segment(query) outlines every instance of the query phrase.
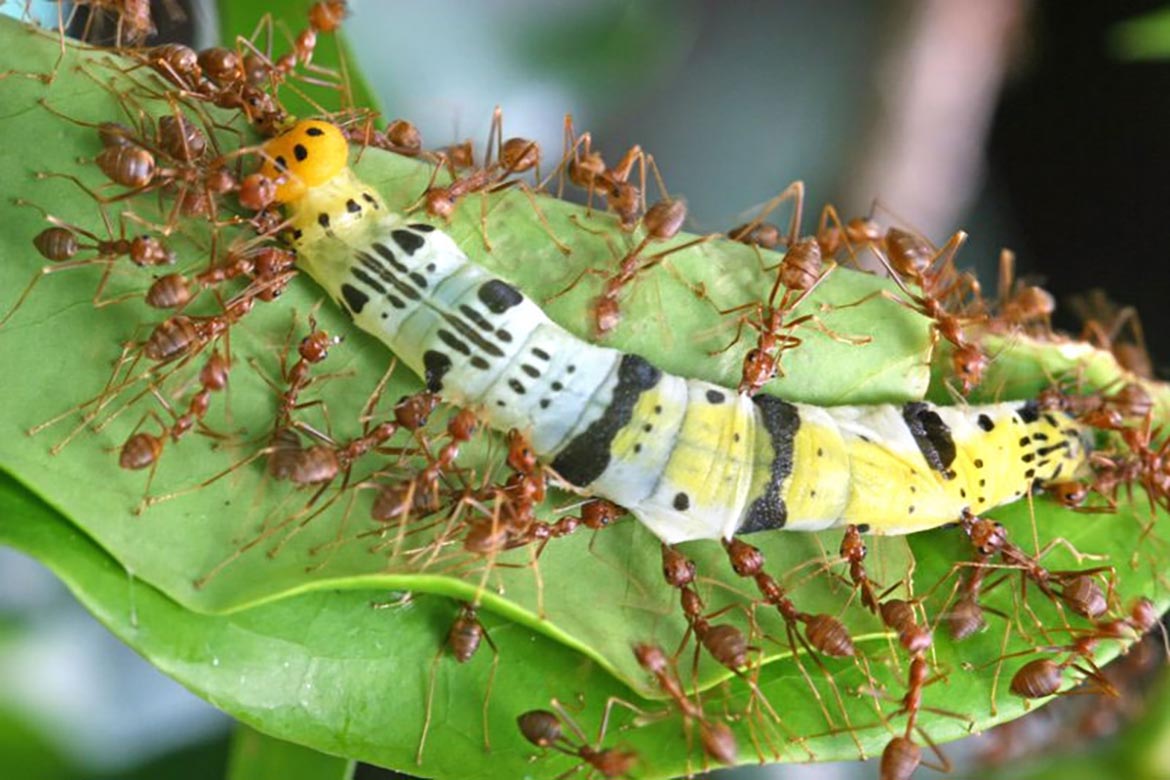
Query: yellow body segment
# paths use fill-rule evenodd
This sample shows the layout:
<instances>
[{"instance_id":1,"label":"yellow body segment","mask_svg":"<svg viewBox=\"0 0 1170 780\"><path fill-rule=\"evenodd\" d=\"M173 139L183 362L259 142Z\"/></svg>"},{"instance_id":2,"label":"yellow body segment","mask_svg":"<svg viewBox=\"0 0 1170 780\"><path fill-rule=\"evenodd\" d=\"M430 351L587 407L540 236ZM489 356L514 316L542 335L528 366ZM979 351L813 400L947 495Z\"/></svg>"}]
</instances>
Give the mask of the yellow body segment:
<instances>
[{"instance_id":1,"label":"yellow body segment","mask_svg":"<svg viewBox=\"0 0 1170 780\"><path fill-rule=\"evenodd\" d=\"M735 500L742 493L746 494L750 482L743 483L743 477L750 477L751 453L751 435L754 431L754 419L731 397L718 404L697 400L693 391L683 425L663 475L664 479L688 495L691 502L703 507L737 506L743 502Z\"/></svg>"},{"instance_id":2,"label":"yellow body segment","mask_svg":"<svg viewBox=\"0 0 1170 780\"><path fill-rule=\"evenodd\" d=\"M851 467L849 452L839 431L832 419L821 409L800 404L801 424L795 436L793 451L793 469L783 489L788 511L788 524L795 529L814 530L818 526L831 525L836 518L843 517L850 493Z\"/></svg>"}]
</instances>

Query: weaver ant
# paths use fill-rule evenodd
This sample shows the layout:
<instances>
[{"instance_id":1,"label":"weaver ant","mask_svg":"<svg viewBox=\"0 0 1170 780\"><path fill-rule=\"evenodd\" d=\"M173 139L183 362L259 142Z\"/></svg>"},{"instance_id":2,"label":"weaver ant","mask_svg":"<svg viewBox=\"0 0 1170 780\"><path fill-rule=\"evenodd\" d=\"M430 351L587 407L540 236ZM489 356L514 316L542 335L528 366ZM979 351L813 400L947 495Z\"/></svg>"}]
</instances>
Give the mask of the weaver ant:
<instances>
[{"instance_id":1,"label":"weaver ant","mask_svg":"<svg viewBox=\"0 0 1170 780\"><path fill-rule=\"evenodd\" d=\"M825 252L819 237L799 237L805 192L803 182L797 180L767 203L755 220L733 229L728 235L733 240L768 249L784 243L786 250L780 262L764 272L776 271L776 277L766 301L753 301L718 311L720 315L739 314L735 336L729 344L711 354L719 354L732 348L741 340L745 326L758 332L756 344L744 355L739 393L753 395L782 371L781 360L783 353L800 345L803 340L790 332L808 322L835 340L856 345L866 344L872 339L841 336L826 328L813 313L786 319L790 312L801 305L836 266L831 263L826 269L824 261ZM794 201L788 234L783 238L775 226L762 222L763 218L780 204L789 200Z\"/></svg>"},{"instance_id":2,"label":"weaver ant","mask_svg":"<svg viewBox=\"0 0 1170 780\"><path fill-rule=\"evenodd\" d=\"M566 114L564 121L564 147L558 185L558 197L563 196L564 178L566 174L573 184L587 191L587 217L591 214L594 193L602 195L606 200L608 207L618 215L620 228L630 232L636 227L640 213L645 211L645 186L648 157L639 146L635 145L629 149L616 166L608 167L600 153L592 150L592 137L588 131L577 136L573 128L571 115ZM640 172L639 187L627 181L636 162L639 166Z\"/></svg>"},{"instance_id":3,"label":"weaver ant","mask_svg":"<svg viewBox=\"0 0 1170 780\"><path fill-rule=\"evenodd\" d=\"M461 605L458 613L450 628L444 644L436 654L431 666L428 685L424 722L416 755L416 763L421 765L433 713L433 701L438 665L448 647L458 663L466 664L474 657L483 641L487 642L493 653L493 658L487 681L482 713L484 734L484 749L491 751L489 728L489 705L493 684L499 661L499 650L479 619L477 607L469 603Z\"/></svg>"},{"instance_id":4,"label":"weaver ant","mask_svg":"<svg viewBox=\"0 0 1170 780\"><path fill-rule=\"evenodd\" d=\"M1121 367L1142 378L1151 379L1155 376L1152 357L1147 349L1139 315L1133 306L1120 306L1111 300L1103 289L1095 288L1081 295L1071 297L1068 302L1070 308L1083 322L1081 338L1096 347L1110 351Z\"/></svg>"},{"instance_id":5,"label":"weaver ant","mask_svg":"<svg viewBox=\"0 0 1170 780\"><path fill-rule=\"evenodd\" d=\"M459 199L466 195L477 192L487 195L515 186L523 192L545 231L562 253L568 255L572 251L556 235L537 202L532 188L524 182L509 177L539 168L540 148L536 142L520 138L502 139L502 111L497 107L494 112L488 141L486 157L482 166L458 166L449 154L442 152L424 192L416 202L405 210L407 215L421 208L431 216L450 222ZM481 220L481 231L486 251L492 251L492 245L488 236L487 219L488 200L482 199ZM437 176L446 167L453 181L444 187L436 185ZM458 167L470 167L469 172L461 176L457 172ZM496 154L493 159L493 140Z\"/></svg>"},{"instance_id":6,"label":"weaver ant","mask_svg":"<svg viewBox=\"0 0 1170 780\"><path fill-rule=\"evenodd\" d=\"M738 576L750 579L755 583L765 605L774 607L784 621L787 640L794 661L816 699L828 723L833 723L826 706L800 658L800 649L804 650L821 671L828 681L842 713L846 713L838 686L818 656L818 652L830 657L851 657L855 655L854 641L848 630L840 620L826 613L812 614L801 611L789 597L784 587L764 569L765 557L760 549L734 537L722 542L732 568ZM863 757L864 751L851 729L850 734ZM804 625L804 634L798 627ZM850 725L846 714L846 727Z\"/></svg>"},{"instance_id":7,"label":"weaver ant","mask_svg":"<svg viewBox=\"0 0 1170 780\"><path fill-rule=\"evenodd\" d=\"M275 247L244 245L229 250L223 261L191 276L180 273L171 273L157 278L146 292L145 301L150 307L162 309L180 309L188 305L201 290L212 288L241 277L251 279L256 289L256 297L265 302L272 301L281 294L295 273L295 256L291 251Z\"/></svg>"},{"instance_id":8,"label":"weaver ant","mask_svg":"<svg viewBox=\"0 0 1170 780\"><path fill-rule=\"evenodd\" d=\"M1039 559L1058 544L1068 544L1062 540L1055 540L1033 557L1008 540L1006 529L998 522L965 513L958 526L966 534L975 550L975 559L969 563L970 573L956 585L959 597L944 616L953 636L960 640L971 635L983 627L983 610L978 601L988 574L994 567L990 561L998 555L1002 563L999 567L1017 571L1025 581L1030 581L1059 608L1062 604L1077 614L1090 619L1097 618L1107 610L1112 589L1112 579L1108 595L1103 591L1093 578L1097 574L1106 573L1113 574L1112 566L1073 571L1050 571L1039 564Z\"/></svg>"},{"instance_id":9,"label":"weaver ant","mask_svg":"<svg viewBox=\"0 0 1170 780\"><path fill-rule=\"evenodd\" d=\"M694 701L684 693L680 682L665 653L660 647L650 644L637 644L633 649L640 666L654 676L658 685L675 703L683 718L688 737L692 723L698 723L701 743L705 754L719 763L730 766L735 764L738 751L734 735L725 723L710 720L704 713L699 703L697 693Z\"/></svg>"},{"instance_id":10,"label":"weaver ant","mask_svg":"<svg viewBox=\"0 0 1170 780\"><path fill-rule=\"evenodd\" d=\"M589 769L589 774L596 772L606 778L616 778L628 775L638 763L637 753L626 749L594 747L574 720L555 698L551 703L554 711L534 710L523 713L516 720L524 738L537 747L548 748L580 759ZM612 706L618 704L630 706L619 699L611 698L606 705L595 744L599 745L605 738ZM558 776L558 780L563 780L578 771L581 767L577 766ZM578 741L574 742L564 732L562 724L569 729Z\"/></svg>"},{"instance_id":11,"label":"weaver ant","mask_svg":"<svg viewBox=\"0 0 1170 780\"><path fill-rule=\"evenodd\" d=\"M621 312L618 297L622 290L634 281L637 276L661 263L670 255L707 242L715 238L714 234L688 240L651 255L642 255L652 242L670 240L678 235L686 218L687 208L684 201L667 197L650 206L641 221L646 233L629 251L620 256L608 233L595 231L577 223L583 230L603 236L618 265L616 273L596 268L585 268L565 289L549 297L550 301L567 294L587 274L603 277L601 293L593 300L591 306L594 328L598 335L603 336L611 332L621 321Z\"/></svg>"},{"instance_id":12,"label":"weaver ant","mask_svg":"<svg viewBox=\"0 0 1170 780\"><path fill-rule=\"evenodd\" d=\"M349 142L362 146L380 149L405 156L416 157L423 153L423 147L421 134L416 126L407 120L397 119L390 122L383 131L379 131L374 128L374 119L370 117L358 125L342 127L342 131Z\"/></svg>"},{"instance_id":13,"label":"weaver ant","mask_svg":"<svg viewBox=\"0 0 1170 780\"><path fill-rule=\"evenodd\" d=\"M318 34L335 32L347 12L346 3L341 0L315 3L308 13L309 27L301 31L292 43L292 51L273 60L271 56L272 16L263 17L252 35L253 40L266 28L269 51L263 52L249 39L237 37L237 50L221 47L212 47L197 53L187 47L175 44L165 44L139 53L140 61L158 72L182 90L185 96L209 102L221 108L241 111L263 135L276 135L287 121L288 114L275 95L276 89L294 75L307 83L344 90L339 73L311 65ZM325 80L296 74L298 65L320 76ZM323 114L325 110L298 90L298 94Z\"/></svg>"},{"instance_id":14,"label":"weaver ant","mask_svg":"<svg viewBox=\"0 0 1170 780\"><path fill-rule=\"evenodd\" d=\"M924 711L954 717L961 717L954 713L923 706L923 690L941 678L940 674L931 677L926 654L933 644L932 630L919 622L913 604L903 599L885 599L877 594L864 566L867 549L858 526L848 525L842 540L840 554L849 566L849 578L854 587L860 591L862 604L881 619L883 624L895 633L903 650L910 655L906 692L900 701L897 715L907 715L906 729L900 734L895 734L883 750L880 765L880 778L885 779L909 778L923 761L921 748L914 742L913 734L917 730L934 752L940 763L926 765L941 771L949 771L950 762L918 724L919 714Z\"/></svg>"},{"instance_id":15,"label":"weaver ant","mask_svg":"<svg viewBox=\"0 0 1170 780\"><path fill-rule=\"evenodd\" d=\"M1011 679L1010 689L1013 694L1027 700L1043 698L1055 695L1094 693L1116 696L1117 692L1103 675L1093 659L1100 640L1130 641L1145 635L1158 623L1159 615L1152 601L1143 597L1134 601L1127 615L1116 619L1096 621L1090 630L1075 630L1075 638L1068 644L1043 647L1011 653L998 660L1044 651L1067 654L1065 659L1059 662L1048 658L1039 658L1028 662L1018 669ZM1080 673L1093 682L1090 686L1064 691L1060 690L1064 680L1064 672L1071 668Z\"/></svg>"},{"instance_id":16,"label":"weaver ant","mask_svg":"<svg viewBox=\"0 0 1170 780\"><path fill-rule=\"evenodd\" d=\"M147 497L163 450L168 440L175 443L198 424L202 425L210 407L212 393L223 391L227 385L230 368L230 360L214 350L198 374L199 390L191 396L186 410L183 414L175 416L175 421L169 426L164 425L161 434L154 434L138 430L140 423L126 440L120 450L118 463L123 469L134 470L151 469L144 492ZM152 388L152 394L174 415L169 403L161 396L156 388ZM147 506L148 498L144 498L135 513L139 513ZM149 415L157 421L157 415L152 411Z\"/></svg>"},{"instance_id":17,"label":"weaver ant","mask_svg":"<svg viewBox=\"0 0 1170 780\"><path fill-rule=\"evenodd\" d=\"M99 210L108 238L103 238L81 227L69 224L49 214L39 207L18 198L14 204L32 206L38 209L53 226L44 230L33 239L33 244L41 256L55 264L42 267L32 278L10 310L0 320L0 328L17 312L42 277L60 271L95 265L104 265L103 271L92 300L94 307L99 308L124 299L103 299L102 295L113 271L116 260L124 256L138 267L154 267L173 264L176 256L160 240L148 235L141 235L131 238L126 237L125 214L120 221L117 237L105 208L99 203ZM93 256L74 260L81 251L92 252ZM92 243L81 243L83 238Z\"/></svg>"}]
</instances>

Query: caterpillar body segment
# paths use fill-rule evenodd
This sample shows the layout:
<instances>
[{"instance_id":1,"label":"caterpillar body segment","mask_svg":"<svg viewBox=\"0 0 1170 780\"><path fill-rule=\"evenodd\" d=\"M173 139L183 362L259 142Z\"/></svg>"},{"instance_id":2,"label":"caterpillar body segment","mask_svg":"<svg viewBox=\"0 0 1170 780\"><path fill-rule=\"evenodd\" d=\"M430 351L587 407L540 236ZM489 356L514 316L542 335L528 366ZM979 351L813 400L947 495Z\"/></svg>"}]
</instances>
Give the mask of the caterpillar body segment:
<instances>
[{"instance_id":1,"label":"caterpillar body segment","mask_svg":"<svg viewBox=\"0 0 1170 780\"><path fill-rule=\"evenodd\" d=\"M340 131L325 122L303 122L268 144L265 172L281 181L279 199L286 203L299 264L367 331L388 345L429 387L453 402L476 409L492 428L522 430L545 462L580 491L622 504L666 543L731 537L735 534L774 529L815 530L856 523L874 533L901 534L935 527L1022 497L1034 486L1072 477L1085 463L1084 430L1070 416L1021 402L942 408L929 404L815 407L761 394L751 397L711 383L663 373L644 358L582 341L553 322L525 295L470 261L446 233L389 211L377 193L356 178L336 151Z\"/></svg>"}]
</instances>

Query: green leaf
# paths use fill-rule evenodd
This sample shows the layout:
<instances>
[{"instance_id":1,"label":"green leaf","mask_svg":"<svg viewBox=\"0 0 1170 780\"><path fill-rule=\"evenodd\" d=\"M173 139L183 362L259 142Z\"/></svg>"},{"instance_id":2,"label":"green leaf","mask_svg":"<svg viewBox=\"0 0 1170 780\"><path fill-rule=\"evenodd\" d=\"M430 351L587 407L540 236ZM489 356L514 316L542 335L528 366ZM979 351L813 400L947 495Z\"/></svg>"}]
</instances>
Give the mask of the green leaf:
<instances>
[{"instance_id":1,"label":"green leaf","mask_svg":"<svg viewBox=\"0 0 1170 780\"><path fill-rule=\"evenodd\" d=\"M418 594L409 609L371 611L369 588L481 601L485 622L501 653L490 719L495 750L483 752L481 706L491 663L484 652L466 667L440 662L431 745L420 772L434 776L520 776L533 752L513 725L519 712L585 696L585 729L592 734L607 696L661 696L631 656L633 642L656 641L672 652L686 631L674 594L661 580L658 543L632 519L596 535L554 540L533 567L531 550L517 550L488 563L442 547L433 561L411 554L426 537L370 536L369 490L327 491L310 507L310 492L268 481L260 461L245 462L267 438L276 399L261 375L279 376L279 356L293 322L301 335L310 310L329 332L347 335L322 370L346 375L314 386L301 400L323 403L303 413L342 441L360 432L359 410L391 359L383 347L349 326L307 280L299 278L278 304L261 306L232 332L230 414L217 408L208 423L227 440L191 435L166 450L150 493L191 490L135 516L146 475L118 470L115 453L136 425L158 430L148 412L168 416L146 380L103 394L123 340L143 337L163 317L132 300L95 310L91 301L100 267L47 277L0 333L0 365L18 367L20 381L6 388L0 466L82 532L29 538L31 509L0 515L10 543L45 559L97 615L159 667L262 732L329 753L399 767L413 766L430 668L455 612L446 599ZM744 760L773 760L848 758L881 750L898 705L861 693L880 684L896 697L903 692L906 663L838 579L827 575L840 534L769 534L754 538L803 611L841 615L865 656L860 661L793 662L782 621L770 610L748 609L749 585L730 572L719 544L691 543L707 605L750 633L767 662L758 670L760 691L783 713L783 726L761 718L744 684L704 657L696 675L707 711L734 719ZM663 369L735 386L750 333L733 345L737 317L722 311L756 300L771 284L774 255L714 240L676 255L635 282L621 300L624 319L606 343L653 357ZM787 398L824 404L902 401L923 396L930 375L929 322L877 294L890 285L838 268L801 311L817 314L825 329L801 328L802 345L784 356L787 376L766 388ZM592 274L559 296L587 268L607 268L638 239L618 232L610 216L541 197L551 229L574 249L568 258L555 249L522 192L465 201L448 230L472 258L519 285L578 336L591 336L590 302L601 282ZM0 158L5 194L26 199L98 231L93 202L68 181L34 178L36 171L75 172L97 187L100 175L75 161L98 151L94 131L45 112L37 99L86 122L120 117L115 93L94 89L92 75L128 90L124 64L72 51L51 85L15 76L0 82L0 131L10 153ZM1024 706L1009 697L995 658L1042 642L1011 581L989 593L987 604L1017 618L959 645L937 633L935 663L947 676L926 689L926 704L962 713L970 722L923 712L918 722L940 741L1020 715ZM1040 500L1001 513L1022 546L1061 536L1116 566L1119 605L1140 593L1164 593L1155 585L1165 544L1156 530L1139 545L1147 519L1140 499L1114 516L1079 515ZM948 595L952 564L971 555L959 533L944 530L902 539L874 539L867 568L885 586L909 578L920 595L941 583L927 605L933 615ZM644 777L678 774L699 761L677 715L612 736L640 752ZM0 286L13 301L40 263L29 242L45 225L35 209L13 206L1 242ZM424 189L432 171L416 161L366 151L357 168L394 208L407 208ZM0 67L45 73L58 55L55 41L9 23L0 25ZM98 395L110 402L57 452L78 414L29 437L26 430ZM185 270L205 267L206 241L190 223L170 238ZM197 361L163 381L158 395L184 407ZM497 438L460 457L464 467L500 471L501 449ZM118 266L106 295L141 292L149 283L148 273ZM1035 383L1051 349L1016 362L1009 378ZM395 372L380 409L420 384L403 370ZM1027 605L1045 626L1063 620L1031 590ZM153 199L134 198L112 206L152 219ZM374 466L362 464L351 483L361 485ZM1051 558L1053 568L1073 566L1058 550ZM869 344L848 343L844 336L871 336ZM567 769L572 760L559 756L549 766ZM679 659L689 682L689 648ZM117 600L133 593L136 611ZM234 464L230 475L198 487Z\"/></svg>"},{"instance_id":2,"label":"green leaf","mask_svg":"<svg viewBox=\"0 0 1170 780\"><path fill-rule=\"evenodd\" d=\"M547 706L554 696L582 713L576 717L589 735L595 735L607 697L631 698L627 689L596 664L540 634L486 614L481 618L500 651L489 705L491 752L485 753L482 711L493 658L487 647L465 666L444 655L436 665L437 644L456 611L446 598L422 594L406 600L384 590L321 590L226 615L192 613L128 572L75 527L9 478L0 474L0 542L34 556L50 567L102 623L156 666L220 708L260 730L320 751L439 777L517 777L552 774L573 766L573 759L553 754L531 761L542 753L524 741L514 723L518 713ZM641 777L666 777L703 764L697 746L687 739L677 715L663 717L662 703L641 701L650 723L633 729L634 714L617 708L606 746L623 745L639 752ZM808 694L801 680L774 673L771 664L760 678L760 687L773 702L794 701ZM703 699L710 710L743 711L745 694L719 686ZM423 769L414 765L433 670L435 675L434 708ZM810 735L826 728L813 711L793 711L788 727ZM821 758L838 755L840 736L825 735L807 743ZM808 757L805 751L772 737L788 758ZM862 737L871 751L880 745L884 732L874 729ZM735 725L742 745L749 745L747 722ZM835 671L850 680L847 667Z\"/></svg>"}]
</instances>

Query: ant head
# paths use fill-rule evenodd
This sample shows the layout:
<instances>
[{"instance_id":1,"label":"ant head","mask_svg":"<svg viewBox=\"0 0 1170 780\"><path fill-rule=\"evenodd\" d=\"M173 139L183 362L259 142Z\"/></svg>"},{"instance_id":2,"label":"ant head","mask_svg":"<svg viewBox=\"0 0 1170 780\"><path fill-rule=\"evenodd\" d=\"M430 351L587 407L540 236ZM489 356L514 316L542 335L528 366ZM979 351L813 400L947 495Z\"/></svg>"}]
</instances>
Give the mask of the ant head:
<instances>
[{"instance_id":1,"label":"ant head","mask_svg":"<svg viewBox=\"0 0 1170 780\"><path fill-rule=\"evenodd\" d=\"M344 170L348 163L348 144L340 129L327 121L307 120L296 123L292 128L269 141L263 147L264 159L259 173L278 182L275 200L279 203L288 203L302 198L307 190L325 183Z\"/></svg>"}]
</instances>

